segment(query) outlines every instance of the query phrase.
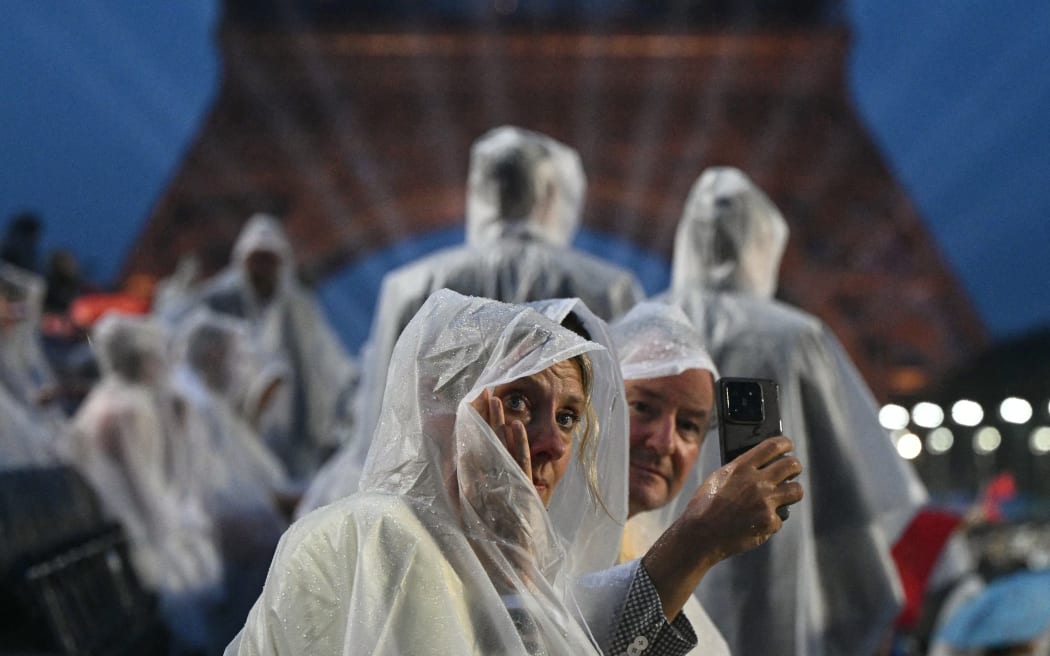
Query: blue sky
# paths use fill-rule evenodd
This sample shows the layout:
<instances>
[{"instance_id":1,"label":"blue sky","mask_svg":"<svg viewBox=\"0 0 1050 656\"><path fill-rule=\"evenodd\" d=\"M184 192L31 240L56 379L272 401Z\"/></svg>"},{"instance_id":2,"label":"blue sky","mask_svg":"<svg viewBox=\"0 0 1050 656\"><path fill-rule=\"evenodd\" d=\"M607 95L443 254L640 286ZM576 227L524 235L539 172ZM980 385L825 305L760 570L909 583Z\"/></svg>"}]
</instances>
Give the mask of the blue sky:
<instances>
[{"instance_id":1,"label":"blue sky","mask_svg":"<svg viewBox=\"0 0 1050 656\"><path fill-rule=\"evenodd\" d=\"M1050 323L1050 180L1050 51L1050 3L943 0L850 0L845 10L855 32L850 81L860 114L918 208L944 257L958 276L995 338L1003 338ZM6 17L0 31L0 159L0 221L23 207L40 211L47 224L44 248L72 247L96 279L107 281L116 275L147 214L189 146L219 82L219 64L212 34L219 15L217 0L101 0L61 5L18 0L5 3Z\"/></svg>"},{"instance_id":2,"label":"blue sky","mask_svg":"<svg viewBox=\"0 0 1050 656\"><path fill-rule=\"evenodd\" d=\"M968 0L853 0L849 6L854 33L851 82L859 109L888 160L920 211L944 256L962 282L995 337L1004 337L1050 323L1050 119L1050 2L979 2Z\"/></svg>"}]
</instances>

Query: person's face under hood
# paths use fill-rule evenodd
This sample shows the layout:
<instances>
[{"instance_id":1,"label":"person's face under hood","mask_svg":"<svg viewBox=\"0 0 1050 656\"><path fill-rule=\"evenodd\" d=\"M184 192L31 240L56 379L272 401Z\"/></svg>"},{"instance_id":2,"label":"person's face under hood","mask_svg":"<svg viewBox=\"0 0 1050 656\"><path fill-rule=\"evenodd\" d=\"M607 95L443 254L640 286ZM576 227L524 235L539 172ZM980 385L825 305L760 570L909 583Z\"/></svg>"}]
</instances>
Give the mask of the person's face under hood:
<instances>
[{"instance_id":1,"label":"person's face under hood","mask_svg":"<svg viewBox=\"0 0 1050 656\"><path fill-rule=\"evenodd\" d=\"M586 188L586 179L577 153L572 149L544 135L511 127L503 127L490 131L475 143L472 149L468 183L466 228L468 244L481 245L506 237L522 237L564 247L570 243L578 227L580 212Z\"/></svg>"},{"instance_id":2,"label":"person's face under hood","mask_svg":"<svg viewBox=\"0 0 1050 656\"><path fill-rule=\"evenodd\" d=\"M625 381L630 417L629 507L631 515L665 506L680 492L698 457L713 410L713 378L709 370L689 369L679 374L657 378Z\"/></svg>"},{"instance_id":3,"label":"person's face under hood","mask_svg":"<svg viewBox=\"0 0 1050 656\"><path fill-rule=\"evenodd\" d=\"M740 170L727 167L718 167L706 171L697 182L691 193L676 236L672 285L675 289L702 288L739 292L770 299L776 291L779 268L788 235L787 225L779 211L762 191Z\"/></svg>"},{"instance_id":4,"label":"person's face under hood","mask_svg":"<svg viewBox=\"0 0 1050 656\"><path fill-rule=\"evenodd\" d=\"M500 400L506 424L521 423L527 437L532 483L545 506L549 505L553 491L564 475L569 464L576 430L586 413L587 393L584 387L581 366L574 359L559 362L540 372L495 387L491 396Z\"/></svg>"},{"instance_id":5,"label":"person's face under hood","mask_svg":"<svg viewBox=\"0 0 1050 656\"><path fill-rule=\"evenodd\" d=\"M264 250L257 250L252 252L245 258L244 265L245 274L256 296L264 303L272 300L277 293L280 281L282 262L280 255L272 251Z\"/></svg>"}]
</instances>

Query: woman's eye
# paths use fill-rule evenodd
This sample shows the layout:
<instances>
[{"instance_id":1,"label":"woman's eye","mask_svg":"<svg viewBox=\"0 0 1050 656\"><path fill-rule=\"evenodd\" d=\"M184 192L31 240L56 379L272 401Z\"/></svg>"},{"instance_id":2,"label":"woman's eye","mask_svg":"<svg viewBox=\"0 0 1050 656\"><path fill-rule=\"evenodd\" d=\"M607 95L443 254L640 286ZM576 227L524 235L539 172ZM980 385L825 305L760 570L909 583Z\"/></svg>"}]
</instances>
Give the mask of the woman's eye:
<instances>
[{"instance_id":1,"label":"woman's eye","mask_svg":"<svg viewBox=\"0 0 1050 656\"><path fill-rule=\"evenodd\" d=\"M558 413L557 418L559 426L570 429L574 428L580 422L580 417L578 413L568 411Z\"/></svg>"},{"instance_id":2,"label":"woman's eye","mask_svg":"<svg viewBox=\"0 0 1050 656\"><path fill-rule=\"evenodd\" d=\"M521 412L527 409L527 404L524 396L517 393L512 393L502 397L503 404L506 409L515 412Z\"/></svg>"}]
</instances>

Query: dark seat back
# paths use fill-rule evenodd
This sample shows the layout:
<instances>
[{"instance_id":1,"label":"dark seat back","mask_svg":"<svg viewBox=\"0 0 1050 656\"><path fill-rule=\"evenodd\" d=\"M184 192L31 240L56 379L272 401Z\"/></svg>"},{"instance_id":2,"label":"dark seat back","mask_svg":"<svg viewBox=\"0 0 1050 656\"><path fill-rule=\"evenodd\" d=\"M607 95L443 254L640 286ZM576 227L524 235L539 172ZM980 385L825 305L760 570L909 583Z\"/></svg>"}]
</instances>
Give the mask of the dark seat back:
<instances>
[{"instance_id":1,"label":"dark seat back","mask_svg":"<svg viewBox=\"0 0 1050 656\"><path fill-rule=\"evenodd\" d=\"M69 467L51 467L0 471L0 654L30 653L94 655L164 654L167 634L160 621L154 596L142 588L131 564L126 536L122 526L106 520L94 491Z\"/></svg>"}]
</instances>

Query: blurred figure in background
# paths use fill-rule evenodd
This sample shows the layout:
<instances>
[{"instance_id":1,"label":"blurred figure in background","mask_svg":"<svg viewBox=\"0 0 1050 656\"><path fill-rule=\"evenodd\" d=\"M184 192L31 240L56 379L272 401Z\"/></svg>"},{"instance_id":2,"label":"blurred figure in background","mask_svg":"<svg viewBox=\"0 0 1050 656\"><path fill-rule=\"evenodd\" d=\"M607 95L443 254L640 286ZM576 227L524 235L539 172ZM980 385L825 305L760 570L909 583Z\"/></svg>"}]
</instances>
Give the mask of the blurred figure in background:
<instances>
[{"instance_id":1,"label":"blurred figure in background","mask_svg":"<svg viewBox=\"0 0 1050 656\"><path fill-rule=\"evenodd\" d=\"M49 254L46 275L47 292L44 301L44 310L49 313L66 314L77 297L84 293L92 290L92 286L84 279L78 259L72 251L65 249L56 249Z\"/></svg>"},{"instance_id":2,"label":"blurred figure in background","mask_svg":"<svg viewBox=\"0 0 1050 656\"><path fill-rule=\"evenodd\" d=\"M953 611L934 636L930 656L1050 656L1050 570L1036 570L1023 570L997 578Z\"/></svg>"},{"instance_id":3,"label":"blurred figure in background","mask_svg":"<svg viewBox=\"0 0 1050 656\"><path fill-rule=\"evenodd\" d=\"M340 463L331 475L358 477L376 422L392 350L402 330L430 295L441 288L512 303L576 297L604 321L621 315L645 296L639 282L632 272L572 248L570 244L578 229L586 191L586 178L577 152L545 135L506 125L483 134L472 146L466 199L466 244L442 250L387 273L383 281L369 337L362 351L362 383L355 404L355 427L350 454L340 454Z\"/></svg>"},{"instance_id":4,"label":"blurred figure in background","mask_svg":"<svg viewBox=\"0 0 1050 656\"><path fill-rule=\"evenodd\" d=\"M212 310L245 320L253 348L262 358L281 361L286 365L287 381L258 426L265 441L281 460L293 482L303 485L311 478L324 460L345 438L350 420L349 400L357 378L356 365L339 341L314 297L297 279L291 244L277 218L264 214L256 214L249 219L235 244L231 264L203 289L200 302Z\"/></svg>"},{"instance_id":5,"label":"blurred figure in background","mask_svg":"<svg viewBox=\"0 0 1050 656\"><path fill-rule=\"evenodd\" d=\"M795 454L806 468L801 478L807 497L793 509L778 538L713 570L701 584L699 597L735 653L795 656L854 656L873 653L891 629L903 599L890 549L928 495L914 471L896 452L887 431L879 424L875 400L839 342L819 319L773 299L789 229L779 211L742 171L727 167L706 169L691 191L676 235L671 288L662 299L682 307L702 333L718 368L725 375L769 378L779 382L784 433L795 441ZM717 441L711 440L703 447L697 476L704 476L721 466Z\"/></svg>"},{"instance_id":6,"label":"blurred figure in background","mask_svg":"<svg viewBox=\"0 0 1050 656\"><path fill-rule=\"evenodd\" d=\"M188 314L199 302L199 296L205 281L201 268L200 258L195 254L190 253L180 258L173 273L168 277L158 281L151 300L151 312L167 325L174 325Z\"/></svg>"},{"instance_id":7,"label":"blurred figure in background","mask_svg":"<svg viewBox=\"0 0 1050 656\"><path fill-rule=\"evenodd\" d=\"M41 328L45 283L41 276L9 264L0 263L0 292L4 305L4 319L0 327L0 383L10 397L22 405L27 415L37 424L41 433L46 434L48 442L58 438L66 428L67 418L60 403L63 396L63 389L45 353L42 339Z\"/></svg>"},{"instance_id":8,"label":"blurred figure in background","mask_svg":"<svg viewBox=\"0 0 1050 656\"><path fill-rule=\"evenodd\" d=\"M43 231L43 224L40 218L36 213L29 211L23 211L12 216L7 225L3 237L0 241L0 261L6 262L33 273L39 273L39 241Z\"/></svg>"},{"instance_id":9,"label":"blurred figure in background","mask_svg":"<svg viewBox=\"0 0 1050 656\"><path fill-rule=\"evenodd\" d=\"M275 547L288 522L279 502L289 484L281 464L238 412L237 393L246 387L245 375L250 372L251 357L247 350L247 336L240 322L201 308L183 324L182 332L176 339L180 360L175 369L174 386L197 419L196 434L191 436L204 508L214 525L225 572L225 595L221 608L213 614L216 647L225 646L243 624L249 609L261 590Z\"/></svg>"},{"instance_id":10,"label":"blurred figure in background","mask_svg":"<svg viewBox=\"0 0 1050 656\"><path fill-rule=\"evenodd\" d=\"M35 421L32 409L25 404L21 393L17 396L8 391L7 386L0 384L0 416L3 420L0 430L0 469L11 469L28 466L49 464L52 460L51 446L56 436L48 429L47 425ZM11 299L13 290L0 289L0 349L4 349L4 343L9 332L17 329L24 322L26 312L23 303ZM5 284L0 279L0 287Z\"/></svg>"},{"instance_id":11,"label":"blurred figure in background","mask_svg":"<svg viewBox=\"0 0 1050 656\"><path fill-rule=\"evenodd\" d=\"M166 338L150 319L109 313L93 327L92 337L103 376L73 418L71 434L59 447L64 460L77 469L95 489L106 511L125 527L131 547L132 561L143 584L158 594L165 619L177 643L177 654L205 648L209 641L209 613L221 595L222 572L212 527L196 494L203 472L194 472L187 428L187 410L167 386Z\"/></svg>"}]
</instances>

